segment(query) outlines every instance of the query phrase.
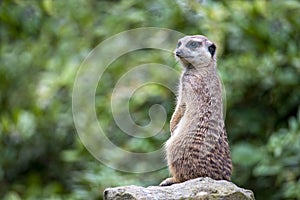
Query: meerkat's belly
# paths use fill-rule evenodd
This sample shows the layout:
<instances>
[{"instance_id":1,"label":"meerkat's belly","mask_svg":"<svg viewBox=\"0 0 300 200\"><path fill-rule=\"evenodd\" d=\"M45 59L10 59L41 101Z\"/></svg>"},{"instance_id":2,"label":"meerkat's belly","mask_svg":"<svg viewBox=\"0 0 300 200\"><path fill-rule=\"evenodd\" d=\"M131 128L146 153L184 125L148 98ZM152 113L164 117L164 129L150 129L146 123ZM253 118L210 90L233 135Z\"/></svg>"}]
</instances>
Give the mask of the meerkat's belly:
<instances>
[{"instance_id":1,"label":"meerkat's belly","mask_svg":"<svg viewBox=\"0 0 300 200\"><path fill-rule=\"evenodd\" d=\"M189 148L190 144L188 144L193 142L192 136L193 137L189 132L194 129L193 125L191 125L186 116L183 116L179 122L177 126L173 132L171 137L170 137L166 143L166 147L167 155L170 154L172 154L172 158L175 154L177 158L184 155L180 155L182 154L186 151L184 151L185 148Z\"/></svg>"},{"instance_id":2,"label":"meerkat's belly","mask_svg":"<svg viewBox=\"0 0 300 200\"><path fill-rule=\"evenodd\" d=\"M167 140L166 144L166 148L167 150L169 146L173 143L174 139L176 139L180 133L180 132L183 128L184 124L184 117L182 117L177 125L170 138Z\"/></svg>"}]
</instances>

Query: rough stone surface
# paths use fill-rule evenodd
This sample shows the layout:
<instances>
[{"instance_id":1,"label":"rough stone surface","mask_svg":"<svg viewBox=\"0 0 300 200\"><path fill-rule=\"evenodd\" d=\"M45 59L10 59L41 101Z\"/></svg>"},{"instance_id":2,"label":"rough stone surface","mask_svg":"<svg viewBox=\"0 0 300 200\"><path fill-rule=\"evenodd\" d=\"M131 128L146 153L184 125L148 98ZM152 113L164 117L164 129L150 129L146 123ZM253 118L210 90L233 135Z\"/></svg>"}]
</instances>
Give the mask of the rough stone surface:
<instances>
[{"instance_id":1,"label":"rough stone surface","mask_svg":"<svg viewBox=\"0 0 300 200\"><path fill-rule=\"evenodd\" d=\"M252 191L240 188L231 182L225 181L226 180L217 181L210 178L199 178L191 180L185 182L164 187L156 186L150 186L146 188L139 186L131 185L133 186L126 186L111 188L107 188L104 192L104 199L107 200L180 200L186 199L209 200L255 200L254 195Z\"/></svg>"}]
</instances>

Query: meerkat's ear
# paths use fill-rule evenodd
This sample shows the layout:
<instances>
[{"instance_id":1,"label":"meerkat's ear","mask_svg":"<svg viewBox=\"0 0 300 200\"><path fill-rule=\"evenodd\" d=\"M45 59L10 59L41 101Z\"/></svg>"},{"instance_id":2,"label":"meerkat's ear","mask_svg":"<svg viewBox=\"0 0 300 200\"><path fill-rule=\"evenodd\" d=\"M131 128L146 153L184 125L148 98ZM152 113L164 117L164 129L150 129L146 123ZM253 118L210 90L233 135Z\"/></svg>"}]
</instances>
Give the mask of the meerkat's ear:
<instances>
[{"instance_id":1,"label":"meerkat's ear","mask_svg":"<svg viewBox=\"0 0 300 200\"><path fill-rule=\"evenodd\" d=\"M213 58L214 55L216 50L216 48L215 44L211 44L208 48L208 50Z\"/></svg>"}]
</instances>

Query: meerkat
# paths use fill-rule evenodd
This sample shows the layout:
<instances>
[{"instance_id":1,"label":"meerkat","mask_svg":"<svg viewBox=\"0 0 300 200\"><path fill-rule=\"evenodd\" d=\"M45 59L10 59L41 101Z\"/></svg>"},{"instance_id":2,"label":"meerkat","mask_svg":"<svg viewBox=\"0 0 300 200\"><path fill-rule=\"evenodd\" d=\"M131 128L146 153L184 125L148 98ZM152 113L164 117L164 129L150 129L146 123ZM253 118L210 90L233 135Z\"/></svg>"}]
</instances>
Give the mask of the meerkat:
<instances>
[{"instance_id":1,"label":"meerkat","mask_svg":"<svg viewBox=\"0 0 300 200\"><path fill-rule=\"evenodd\" d=\"M228 141L225 127L223 114L222 87L220 79L217 72L216 55L216 45L204 36L199 35L193 36L186 36L180 39L174 52L175 56L180 62L183 68L180 81L176 107L170 122L170 128L171 136L165 144L166 156L170 173L173 176L164 180L160 185L166 186L192 179L199 177L209 177L216 180L230 180L232 169L232 165Z\"/></svg>"}]
</instances>

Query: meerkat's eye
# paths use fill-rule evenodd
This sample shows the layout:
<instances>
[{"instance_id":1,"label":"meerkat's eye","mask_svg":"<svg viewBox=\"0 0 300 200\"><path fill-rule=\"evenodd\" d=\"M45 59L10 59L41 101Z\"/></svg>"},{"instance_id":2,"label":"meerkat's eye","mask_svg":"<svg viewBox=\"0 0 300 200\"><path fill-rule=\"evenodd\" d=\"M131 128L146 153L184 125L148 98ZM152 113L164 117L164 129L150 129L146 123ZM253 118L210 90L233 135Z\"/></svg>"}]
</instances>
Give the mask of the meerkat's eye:
<instances>
[{"instance_id":1,"label":"meerkat's eye","mask_svg":"<svg viewBox=\"0 0 300 200\"><path fill-rule=\"evenodd\" d=\"M188 43L187 46L189 48L197 48L201 46L201 42L193 41L192 41Z\"/></svg>"},{"instance_id":2,"label":"meerkat's eye","mask_svg":"<svg viewBox=\"0 0 300 200\"><path fill-rule=\"evenodd\" d=\"M178 48L180 47L182 43L179 41L177 45L177 49Z\"/></svg>"}]
</instances>

